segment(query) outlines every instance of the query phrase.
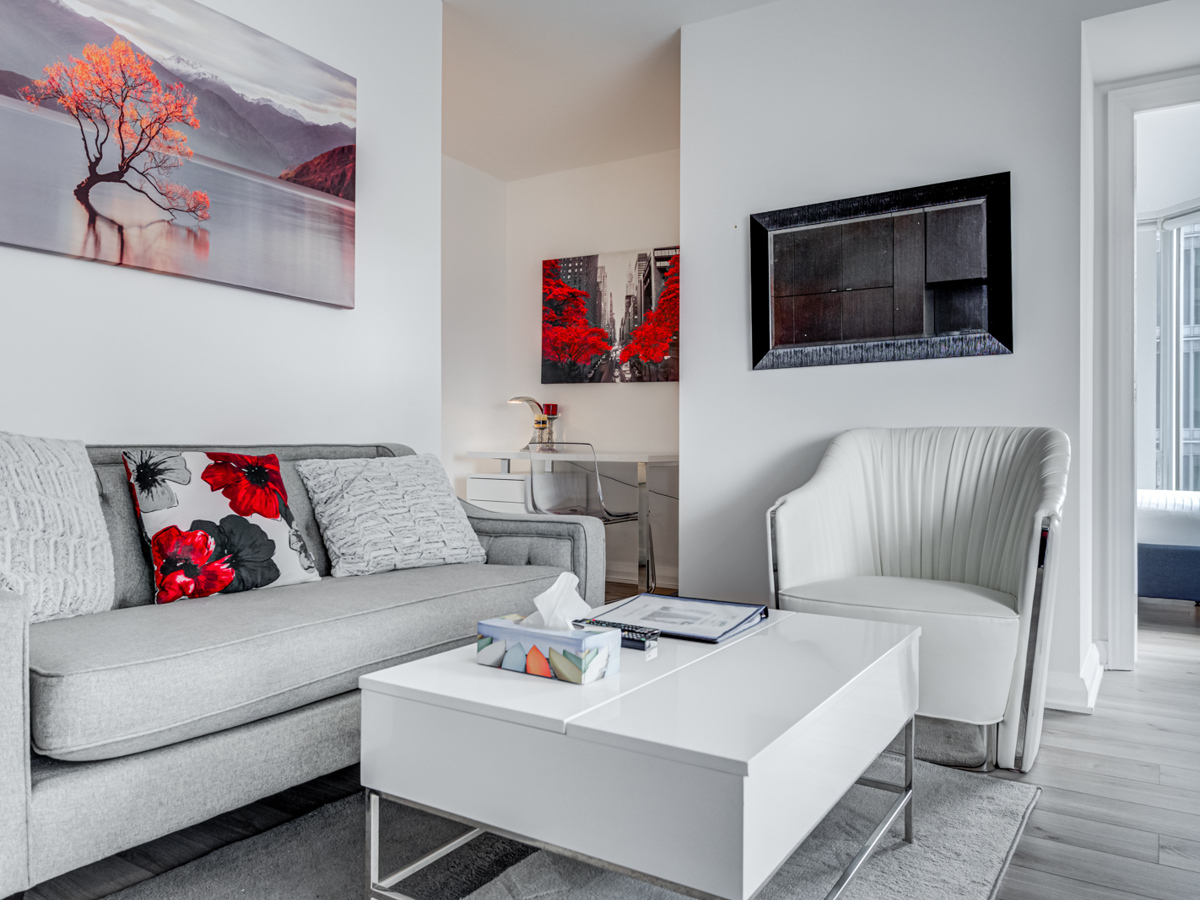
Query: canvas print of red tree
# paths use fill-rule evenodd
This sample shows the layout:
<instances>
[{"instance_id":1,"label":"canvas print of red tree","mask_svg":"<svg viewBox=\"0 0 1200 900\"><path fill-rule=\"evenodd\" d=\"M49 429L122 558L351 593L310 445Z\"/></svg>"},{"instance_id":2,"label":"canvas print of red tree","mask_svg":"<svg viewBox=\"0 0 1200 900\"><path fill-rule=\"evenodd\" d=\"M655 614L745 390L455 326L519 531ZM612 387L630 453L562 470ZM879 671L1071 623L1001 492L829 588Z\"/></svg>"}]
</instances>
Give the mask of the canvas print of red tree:
<instances>
[{"instance_id":1,"label":"canvas print of red tree","mask_svg":"<svg viewBox=\"0 0 1200 900\"><path fill-rule=\"evenodd\" d=\"M542 384L679 381L679 247L544 260L542 267Z\"/></svg>"},{"instance_id":2,"label":"canvas print of red tree","mask_svg":"<svg viewBox=\"0 0 1200 900\"><path fill-rule=\"evenodd\" d=\"M346 307L354 306L356 80L320 61L191 0L0 0L0 205L0 243L227 284Z\"/></svg>"}]
</instances>

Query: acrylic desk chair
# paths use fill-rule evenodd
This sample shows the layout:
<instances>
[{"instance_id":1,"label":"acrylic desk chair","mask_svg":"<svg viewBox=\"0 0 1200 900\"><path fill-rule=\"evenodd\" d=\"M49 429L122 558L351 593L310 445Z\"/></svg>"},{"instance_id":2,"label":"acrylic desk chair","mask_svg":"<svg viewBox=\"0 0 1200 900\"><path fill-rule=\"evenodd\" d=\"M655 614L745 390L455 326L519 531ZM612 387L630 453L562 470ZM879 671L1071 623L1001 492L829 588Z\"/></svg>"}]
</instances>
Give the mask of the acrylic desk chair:
<instances>
[{"instance_id":1,"label":"acrylic desk chair","mask_svg":"<svg viewBox=\"0 0 1200 900\"><path fill-rule=\"evenodd\" d=\"M652 530L648 520L639 520L638 511L622 512L610 510L605 504L596 453L593 444L580 442L545 442L529 444L528 449L530 464L530 503L536 513L563 515L586 515L600 519L605 526L630 522L637 523L646 534L639 534L639 542L646 541L647 590L653 593L656 583Z\"/></svg>"}]
</instances>

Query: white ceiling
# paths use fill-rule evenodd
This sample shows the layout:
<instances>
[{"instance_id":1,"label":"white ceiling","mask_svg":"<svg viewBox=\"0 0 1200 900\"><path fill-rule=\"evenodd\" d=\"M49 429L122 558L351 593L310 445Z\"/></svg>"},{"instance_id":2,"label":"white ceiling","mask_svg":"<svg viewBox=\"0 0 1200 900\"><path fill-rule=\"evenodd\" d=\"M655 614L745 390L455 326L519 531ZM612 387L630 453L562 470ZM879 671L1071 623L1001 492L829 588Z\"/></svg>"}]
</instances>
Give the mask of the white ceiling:
<instances>
[{"instance_id":1,"label":"white ceiling","mask_svg":"<svg viewBox=\"0 0 1200 900\"><path fill-rule=\"evenodd\" d=\"M679 30L683 25L761 5L773 0L445 0L443 7L443 153L506 181L673 149L679 147Z\"/></svg>"}]
</instances>

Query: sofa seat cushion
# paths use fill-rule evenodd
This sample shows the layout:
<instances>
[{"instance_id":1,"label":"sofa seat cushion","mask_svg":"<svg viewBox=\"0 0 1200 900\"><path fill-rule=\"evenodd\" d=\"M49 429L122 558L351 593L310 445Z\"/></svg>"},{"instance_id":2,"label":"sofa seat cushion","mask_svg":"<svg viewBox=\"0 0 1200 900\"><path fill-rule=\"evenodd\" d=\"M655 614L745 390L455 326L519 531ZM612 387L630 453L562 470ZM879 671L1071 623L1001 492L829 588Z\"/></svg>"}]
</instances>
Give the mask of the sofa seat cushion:
<instances>
[{"instance_id":1,"label":"sofa seat cushion","mask_svg":"<svg viewBox=\"0 0 1200 900\"><path fill-rule=\"evenodd\" d=\"M1020 627L1014 596L971 584L900 577L862 576L809 583L780 590L780 606L788 610L921 626L922 632L919 642L919 712L925 716L982 724L996 723L1004 717L1016 658Z\"/></svg>"},{"instance_id":2,"label":"sofa seat cushion","mask_svg":"<svg viewBox=\"0 0 1200 900\"><path fill-rule=\"evenodd\" d=\"M504 614L533 612L533 598L553 583L562 570L550 567L467 564L413 569L294 585L278 590L214 596L163 606L140 606L36 624L30 627L31 734L35 750L47 756L72 761L114 758L224 730L355 689L360 675L470 641L479 620Z\"/></svg>"}]
</instances>

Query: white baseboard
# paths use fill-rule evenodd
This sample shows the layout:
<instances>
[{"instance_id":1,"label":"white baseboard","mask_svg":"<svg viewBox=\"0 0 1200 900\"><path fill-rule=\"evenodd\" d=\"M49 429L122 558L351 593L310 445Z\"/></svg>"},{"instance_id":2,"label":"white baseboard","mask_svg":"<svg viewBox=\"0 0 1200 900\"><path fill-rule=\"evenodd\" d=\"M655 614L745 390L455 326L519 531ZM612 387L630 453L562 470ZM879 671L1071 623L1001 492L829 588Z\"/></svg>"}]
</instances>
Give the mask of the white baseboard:
<instances>
[{"instance_id":1,"label":"white baseboard","mask_svg":"<svg viewBox=\"0 0 1200 900\"><path fill-rule=\"evenodd\" d=\"M1100 661L1100 650L1094 643L1090 648L1078 675L1052 671L1048 673L1046 696L1046 708L1070 712L1090 714L1094 712L1096 699L1104 671Z\"/></svg>"},{"instance_id":2,"label":"white baseboard","mask_svg":"<svg viewBox=\"0 0 1200 900\"><path fill-rule=\"evenodd\" d=\"M636 563L610 560L607 562L606 580L632 584L636 583L638 574ZM678 565L656 563L656 569L657 585L677 589L678 585Z\"/></svg>"}]
</instances>

